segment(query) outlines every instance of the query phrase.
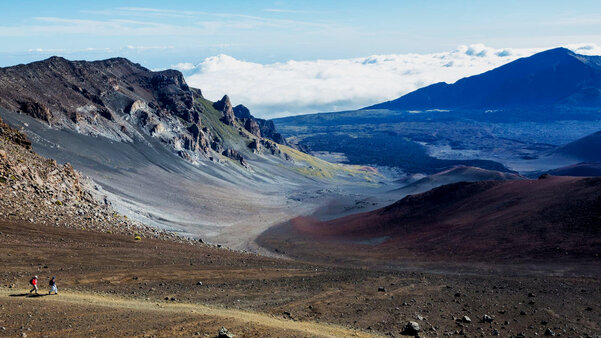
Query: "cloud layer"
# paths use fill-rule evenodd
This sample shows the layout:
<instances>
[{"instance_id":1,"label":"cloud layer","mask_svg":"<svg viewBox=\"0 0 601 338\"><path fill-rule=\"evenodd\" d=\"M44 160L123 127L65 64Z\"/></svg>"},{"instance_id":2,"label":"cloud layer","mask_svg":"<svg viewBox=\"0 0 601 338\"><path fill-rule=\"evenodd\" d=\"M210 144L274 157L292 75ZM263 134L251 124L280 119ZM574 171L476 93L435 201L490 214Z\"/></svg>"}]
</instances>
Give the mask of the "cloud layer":
<instances>
[{"instance_id":1,"label":"cloud layer","mask_svg":"<svg viewBox=\"0 0 601 338\"><path fill-rule=\"evenodd\" d=\"M262 64L243 61L226 55L220 55L207 58L199 64L181 63L171 66L185 73L189 85L202 89L204 96L212 100L216 100L227 93L235 104L245 104L256 116L268 118L316 112L322 112L355 109L380 102L393 99L423 86L442 81L451 83L463 77L477 74L522 57L531 55L543 49L497 49L481 45L461 46L450 52L423 54L376 55L360 58L329 60L301 61L290 61L283 63ZM580 54L601 55L601 47L594 44L567 45L567 47Z\"/></svg>"}]
</instances>

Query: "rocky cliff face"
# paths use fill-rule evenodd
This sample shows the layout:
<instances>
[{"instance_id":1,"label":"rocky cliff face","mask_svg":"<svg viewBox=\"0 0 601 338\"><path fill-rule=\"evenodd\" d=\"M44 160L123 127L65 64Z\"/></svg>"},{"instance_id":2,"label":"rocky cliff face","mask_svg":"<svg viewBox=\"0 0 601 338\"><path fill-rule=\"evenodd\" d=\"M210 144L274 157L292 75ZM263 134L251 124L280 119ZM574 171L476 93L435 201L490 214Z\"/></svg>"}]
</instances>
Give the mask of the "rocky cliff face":
<instances>
[{"instance_id":1,"label":"rocky cliff face","mask_svg":"<svg viewBox=\"0 0 601 338\"><path fill-rule=\"evenodd\" d=\"M237 119L229 97L225 96L219 101L213 103L204 99L200 90L188 86L180 72L173 70L154 72L123 58L116 58L95 62L71 61L58 57L53 57L42 61L0 69L0 106L10 111L22 113L45 122L56 128L68 128L87 135L103 136L121 142L148 142L148 137L157 139L179 156L193 163L207 159L217 159L221 156L229 157L238 162L245 155L231 156L224 155L224 151L239 144L242 149L254 138L261 139L263 129L258 119L254 119L247 109L247 117ZM216 110L220 115L218 119L209 118ZM242 133L243 128L252 135ZM225 128L215 124L224 124Z\"/></svg>"}]
</instances>

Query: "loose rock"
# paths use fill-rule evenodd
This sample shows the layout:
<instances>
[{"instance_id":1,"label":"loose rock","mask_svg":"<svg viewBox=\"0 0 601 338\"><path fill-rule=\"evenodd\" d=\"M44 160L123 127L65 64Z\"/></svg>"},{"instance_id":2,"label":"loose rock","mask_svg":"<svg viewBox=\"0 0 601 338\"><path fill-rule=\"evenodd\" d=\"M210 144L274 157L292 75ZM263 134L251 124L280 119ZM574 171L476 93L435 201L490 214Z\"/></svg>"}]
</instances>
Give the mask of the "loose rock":
<instances>
[{"instance_id":1,"label":"loose rock","mask_svg":"<svg viewBox=\"0 0 601 338\"><path fill-rule=\"evenodd\" d=\"M419 333L420 329L420 327L418 323L413 321L411 321L406 324L402 333L406 335L415 335Z\"/></svg>"},{"instance_id":2,"label":"loose rock","mask_svg":"<svg viewBox=\"0 0 601 338\"><path fill-rule=\"evenodd\" d=\"M218 332L218 338L233 338L235 335L229 332L225 327L221 327Z\"/></svg>"}]
</instances>

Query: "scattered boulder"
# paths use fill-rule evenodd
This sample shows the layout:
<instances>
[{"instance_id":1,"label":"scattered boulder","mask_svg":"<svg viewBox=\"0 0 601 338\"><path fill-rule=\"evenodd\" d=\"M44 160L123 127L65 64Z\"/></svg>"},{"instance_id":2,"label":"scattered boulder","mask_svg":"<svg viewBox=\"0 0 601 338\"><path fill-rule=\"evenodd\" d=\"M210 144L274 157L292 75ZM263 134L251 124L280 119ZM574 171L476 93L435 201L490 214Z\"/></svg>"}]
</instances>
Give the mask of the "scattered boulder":
<instances>
[{"instance_id":1,"label":"scattered boulder","mask_svg":"<svg viewBox=\"0 0 601 338\"><path fill-rule=\"evenodd\" d=\"M550 329L551 328L546 328L545 332L544 333L545 336L555 336L555 332Z\"/></svg>"},{"instance_id":2,"label":"scattered boulder","mask_svg":"<svg viewBox=\"0 0 601 338\"><path fill-rule=\"evenodd\" d=\"M235 335L229 332L225 327L221 327L218 332L218 338L233 338Z\"/></svg>"},{"instance_id":3,"label":"scattered boulder","mask_svg":"<svg viewBox=\"0 0 601 338\"><path fill-rule=\"evenodd\" d=\"M485 314L482 319L483 322L490 323L493 321L493 318L490 316L486 314Z\"/></svg>"},{"instance_id":4,"label":"scattered boulder","mask_svg":"<svg viewBox=\"0 0 601 338\"><path fill-rule=\"evenodd\" d=\"M379 287L378 290L378 292L386 292L386 291L385 287Z\"/></svg>"},{"instance_id":5,"label":"scattered boulder","mask_svg":"<svg viewBox=\"0 0 601 338\"><path fill-rule=\"evenodd\" d=\"M261 147L260 143L258 139L254 139L248 146L249 148L258 153L261 149Z\"/></svg>"},{"instance_id":6,"label":"scattered boulder","mask_svg":"<svg viewBox=\"0 0 601 338\"><path fill-rule=\"evenodd\" d=\"M415 336L416 335L420 332L420 327L418 323L413 321L409 321L405 326L403 332L402 330L402 334Z\"/></svg>"},{"instance_id":7,"label":"scattered boulder","mask_svg":"<svg viewBox=\"0 0 601 338\"><path fill-rule=\"evenodd\" d=\"M467 323L471 323L471 321L470 317L467 316L463 316L461 320L462 322Z\"/></svg>"}]
</instances>

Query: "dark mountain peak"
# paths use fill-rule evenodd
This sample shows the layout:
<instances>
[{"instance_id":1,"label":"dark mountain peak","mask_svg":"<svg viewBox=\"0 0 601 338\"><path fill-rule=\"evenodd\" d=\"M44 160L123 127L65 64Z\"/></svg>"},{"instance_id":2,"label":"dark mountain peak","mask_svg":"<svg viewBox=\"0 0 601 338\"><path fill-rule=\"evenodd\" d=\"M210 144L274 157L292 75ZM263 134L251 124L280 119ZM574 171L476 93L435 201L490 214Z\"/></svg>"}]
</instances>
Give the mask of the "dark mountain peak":
<instances>
[{"instance_id":1,"label":"dark mountain peak","mask_svg":"<svg viewBox=\"0 0 601 338\"><path fill-rule=\"evenodd\" d=\"M601 103L601 57L580 55L561 47L544 51L528 57L522 58L481 74L461 79L453 84L437 83L417 90L397 99L372 106L364 109L415 110L442 109L454 110L463 109L517 109L537 107L598 107Z\"/></svg>"},{"instance_id":2,"label":"dark mountain peak","mask_svg":"<svg viewBox=\"0 0 601 338\"><path fill-rule=\"evenodd\" d=\"M576 54L570 50L564 47L558 47L540 52L533 55L534 56L552 55L555 56L575 56Z\"/></svg>"},{"instance_id":3,"label":"dark mountain peak","mask_svg":"<svg viewBox=\"0 0 601 338\"><path fill-rule=\"evenodd\" d=\"M68 60L63 57L59 56L52 56L46 59L41 61L41 62L46 63L55 63L59 62L60 63L69 62Z\"/></svg>"}]
</instances>

